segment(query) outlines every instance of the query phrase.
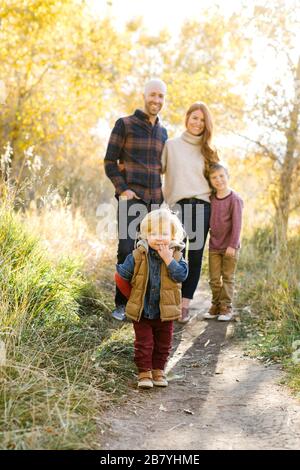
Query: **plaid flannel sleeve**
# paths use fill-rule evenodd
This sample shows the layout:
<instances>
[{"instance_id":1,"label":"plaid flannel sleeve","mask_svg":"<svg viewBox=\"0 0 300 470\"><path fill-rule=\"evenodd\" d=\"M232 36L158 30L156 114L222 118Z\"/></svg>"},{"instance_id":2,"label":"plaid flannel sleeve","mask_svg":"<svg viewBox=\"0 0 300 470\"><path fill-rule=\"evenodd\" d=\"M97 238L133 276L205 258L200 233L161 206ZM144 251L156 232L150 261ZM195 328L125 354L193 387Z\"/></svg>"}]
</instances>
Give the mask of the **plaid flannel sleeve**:
<instances>
[{"instance_id":1,"label":"plaid flannel sleeve","mask_svg":"<svg viewBox=\"0 0 300 470\"><path fill-rule=\"evenodd\" d=\"M124 123L122 119L118 119L111 133L106 153L104 160L105 172L107 176L112 182L115 187L117 194L121 194L125 190L129 189L123 176L118 167L118 161L120 158L123 146L125 142L125 127Z\"/></svg>"}]
</instances>

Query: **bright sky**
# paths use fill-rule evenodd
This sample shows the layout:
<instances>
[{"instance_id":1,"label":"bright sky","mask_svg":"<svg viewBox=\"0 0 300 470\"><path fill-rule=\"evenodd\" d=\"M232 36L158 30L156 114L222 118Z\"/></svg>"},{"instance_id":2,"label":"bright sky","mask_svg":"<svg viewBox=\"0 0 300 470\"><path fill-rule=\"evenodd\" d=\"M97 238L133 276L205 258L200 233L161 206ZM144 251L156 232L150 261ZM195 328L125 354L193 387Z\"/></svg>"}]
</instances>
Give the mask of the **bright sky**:
<instances>
[{"instance_id":1,"label":"bright sky","mask_svg":"<svg viewBox=\"0 0 300 470\"><path fill-rule=\"evenodd\" d=\"M116 26L121 27L129 20L135 18L142 17L145 25L149 31L154 34L164 28L168 28L173 33L177 33L185 19L201 19L203 8L206 8L214 4L218 5L225 15L237 10L239 5L241 4L241 0L186 0L182 1L170 0L87 0L91 7L102 16L109 14L114 18Z\"/></svg>"},{"instance_id":2,"label":"bright sky","mask_svg":"<svg viewBox=\"0 0 300 470\"><path fill-rule=\"evenodd\" d=\"M92 10L101 17L110 16L113 20L116 27L121 29L130 20L141 17L145 26L151 34L156 34L162 29L167 28L175 38L185 20L200 20L204 10L217 6L225 17L237 12L242 8L248 10L249 20L252 16L254 12L255 1L246 3L245 0L186 0L182 1L170 0L86 0ZM265 82L269 81L269 78L276 75L276 69L280 68L279 62L274 60L274 51L265 50L264 46L257 41L255 48L256 52L254 52L255 58L258 65L256 70L258 79L261 85ZM295 0L283 0L286 5L293 4ZM300 7L295 13L300 19ZM264 0L267 4L269 0Z\"/></svg>"}]
</instances>

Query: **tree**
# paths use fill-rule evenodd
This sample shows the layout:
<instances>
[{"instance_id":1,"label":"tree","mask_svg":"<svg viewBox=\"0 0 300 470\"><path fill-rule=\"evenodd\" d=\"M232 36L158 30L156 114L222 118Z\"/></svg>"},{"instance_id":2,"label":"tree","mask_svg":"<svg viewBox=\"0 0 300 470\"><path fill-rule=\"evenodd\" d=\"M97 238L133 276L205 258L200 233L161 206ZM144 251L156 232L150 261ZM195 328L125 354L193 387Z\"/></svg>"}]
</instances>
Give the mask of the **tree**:
<instances>
[{"instance_id":1,"label":"tree","mask_svg":"<svg viewBox=\"0 0 300 470\"><path fill-rule=\"evenodd\" d=\"M50 182L71 193L79 191L84 180L87 187L92 179L94 188L99 180L99 155L101 151L101 143L92 136L91 129L96 126L98 120L115 101L125 76L130 73L131 61L127 54L127 36L116 32L109 19L92 17L82 0L13 0L9 2L1 2L0 57L1 65L0 78L6 86L7 98L1 107L0 126L0 145L1 151L9 141L13 150L12 175L16 181L22 180L27 172L26 149L33 147L35 153L40 155L45 166L52 166Z\"/></svg>"},{"instance_id":2,"label":"tree","mask_svg":"<svg viewBox=\"0 0 300 470\"><path fill-rule=\"evenodd\" d=\"M299 148L299 106L300 62L299 35L300 9L296 2L285 2L281 0L277 0L268 5L257 3L254 11L255 15L250 27L253 36L259 40L261 49L278 64L274 75L257 94L255 102L249 112L251 119L259 130L257 136L253 140L261 151L261 155L272 161L273 177L277 190L272 184L272 200L275 207L274 224L274 230L277 247L285 246L287 238L289 217L295 208L300 206L300 196L298 188L299 180L300 155Z\"/></svg>"},{"instance_id":3,"label":"tree","mask_svg":"<svg viewBox=\"0 0 300 470\"><path fill-rule=\"evenodd\" d=\"M187 21L182 27L179 37L173 39L167 30L162 30L158 36L149 35L143 27L141 19L128 23L128 30L134 33L131 37L132 42L130 52L135 68L134 76L129 77L127 85L125 106L127 112L132 112L132 106L139 104L141 97L135 92L139 89L142 93L145 81L154 76L164 79L168 87L166 105L162 113L165 123L172 134L178 132L178 128L183 126L185 112L194 101L205 101L211 108L218 123L229 117L234 128L243 126L241 118L243 107L243 98L238 90L239 86L247 81L247 75L239 70L239 62L244 57L242 53L249 41L242 33L240 16L234 15L226 18L216 9L212 6L209 10L204 11L201 20Z\"/></svg>"}]
</instances>

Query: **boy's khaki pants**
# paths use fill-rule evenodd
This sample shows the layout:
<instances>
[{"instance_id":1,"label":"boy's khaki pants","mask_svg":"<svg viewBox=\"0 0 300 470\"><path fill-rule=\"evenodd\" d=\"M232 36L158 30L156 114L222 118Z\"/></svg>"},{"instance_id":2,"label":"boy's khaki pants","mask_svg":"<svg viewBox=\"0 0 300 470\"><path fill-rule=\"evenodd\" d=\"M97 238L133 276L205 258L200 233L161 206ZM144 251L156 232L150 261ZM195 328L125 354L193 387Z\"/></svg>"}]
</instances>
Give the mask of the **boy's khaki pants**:
<instances>
[{"instance_id":1,"label":"boy's khaki pants","mask_svg":"<svg viewBox=\"0 0 300 470\"><path fill-rule=\"evenodd\" d=\"M234 286L235 274L238 257L238 250L234 257L225 255L225 252L219 252L209 251L209 269L210 281L209 281L212 293L212 304L224 307L232 307L232 303L234 291Z\"/></svg>"}]
</instances>

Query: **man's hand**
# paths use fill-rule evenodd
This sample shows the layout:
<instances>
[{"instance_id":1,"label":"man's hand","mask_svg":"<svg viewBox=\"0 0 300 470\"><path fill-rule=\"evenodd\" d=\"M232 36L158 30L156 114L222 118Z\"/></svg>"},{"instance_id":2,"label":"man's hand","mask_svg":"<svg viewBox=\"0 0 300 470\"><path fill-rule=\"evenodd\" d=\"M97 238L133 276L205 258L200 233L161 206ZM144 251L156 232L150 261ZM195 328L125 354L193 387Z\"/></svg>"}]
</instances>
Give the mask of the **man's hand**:
<instances>
[{"instance_id":1,"label":"man's hand","mask_svg":"<svg viewBox=\"0 0 300 470\"><path fill-rule=\"evenodd\" d=\"M167 266L170 264L173 259L173 250L168 247L170 246L166 245L160 245L157 251Z\"/></svg>"},{"instance_id":2,"label":"man's hand","mask_svg":"<svg viewBox=\"0 0 300 470\"><path fill-rule=\"evenodd\" d=\"M231 247L227 247L225 254L225 255L229 256L234 257L236 253L236 249L235 249Z\"/></svg>"},{"instance_id":3,"label":"man's hand","mask_svg":"<svg viewBox=\"0 0 300 470\"><path fill-rule=\"evenodd\" d=\"M140 199L136 194L135 192L129 189L124 191L120 194L120 199L125 200L130 200L136 198L136 199Z\"/></svg>"},{"instance_id":4,"label":"man's hand","mask_svg":"<svg viewBox=\"0 0 300 470\"><path fill-rule=\"evenodd\" d=\"M125 167L125 164L121 162L118 162L118 169L120 172L124 171Z\"/></svg>"}]
</instances>

